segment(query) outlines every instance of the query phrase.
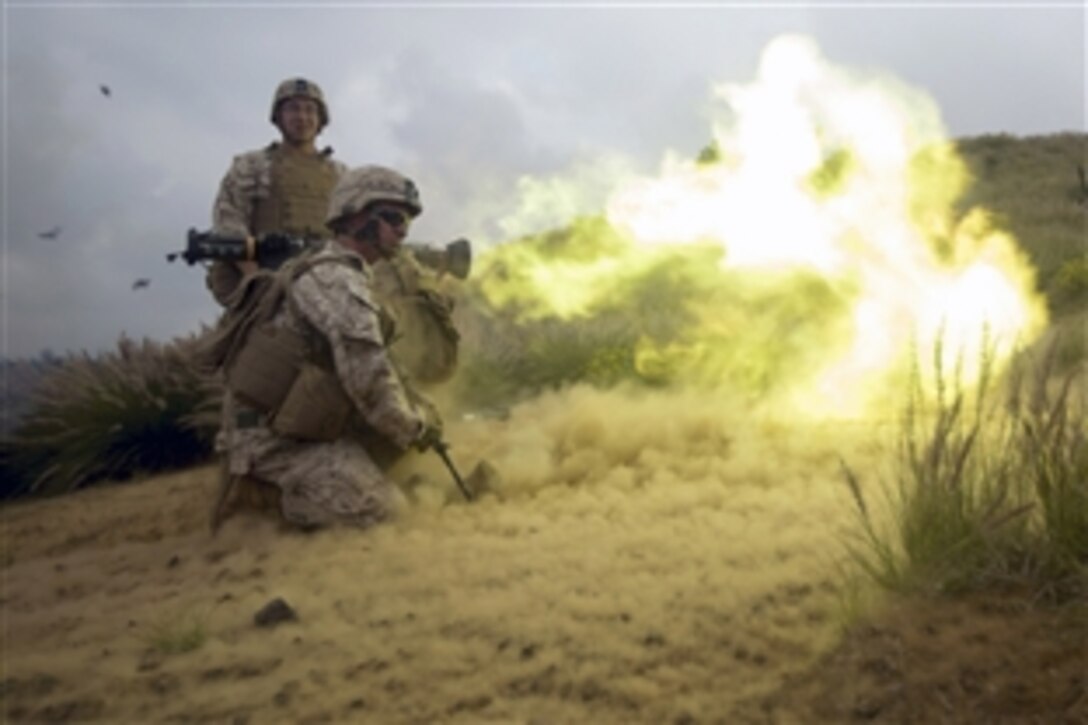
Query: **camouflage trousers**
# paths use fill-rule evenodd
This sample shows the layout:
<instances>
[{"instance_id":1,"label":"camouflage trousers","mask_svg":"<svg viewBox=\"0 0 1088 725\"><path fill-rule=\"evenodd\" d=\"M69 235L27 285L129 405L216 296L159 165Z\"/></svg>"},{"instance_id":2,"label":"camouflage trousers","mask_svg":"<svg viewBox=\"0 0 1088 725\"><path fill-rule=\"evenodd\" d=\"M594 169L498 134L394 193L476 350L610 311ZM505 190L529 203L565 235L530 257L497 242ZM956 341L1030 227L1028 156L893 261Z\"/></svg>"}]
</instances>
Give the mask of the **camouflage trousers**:
<instances>
[{"instance_id":1,"label":"camouflage trousers","mask_svg":"<svg viewBox=\"0 0 1088 725\"><path fill-rule=\"evenodd\" d=\"M263 426L227 431L223 440L229 475L237 477L249 477L274 485L279 491L279 505L284 518L291 523L307 529L338 523L367 527L388 519L403 500L400 492L379 469L361 444L346 438L330 442L303 442L280 437Z\"/></svg>"}]
</instances>

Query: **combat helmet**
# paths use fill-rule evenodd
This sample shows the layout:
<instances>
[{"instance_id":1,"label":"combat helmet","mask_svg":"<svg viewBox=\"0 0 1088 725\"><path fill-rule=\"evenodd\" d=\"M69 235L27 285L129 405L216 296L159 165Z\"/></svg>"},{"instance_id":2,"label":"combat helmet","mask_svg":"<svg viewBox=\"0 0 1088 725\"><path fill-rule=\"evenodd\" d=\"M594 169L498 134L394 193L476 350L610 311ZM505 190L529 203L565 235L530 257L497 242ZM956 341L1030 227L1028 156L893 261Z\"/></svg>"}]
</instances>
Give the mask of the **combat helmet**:
<instances>
[{"instance_id":1,"label":"combat helmet","mask_svg":"<svg viewBox=\"0 0 1088 725\"><path fill-rule=\"evenodd\" d=\"M313 99L318 106L322 128L328 124L329 116L323 93L320 87L311 81L299 77L287 79L281 82L276 89L272 103L270 117L271 123L276 124L276 114L282 102L290 98L298 96Z\"/></svg>"},{"instance_id":2,"label":"combat helmet","mask_svg":"<svg viewBox=\"0 0 1088 725\"><path fill-rule=\"evenodd\" d=\"M412 180L393 170L382 166L369 165L353 169L342 175L331 194L326 221L327 226L334 230L339 219L358 213L374 202L385 201L400 204L408 208L414 217L423 212L418 189Z\"/></svg>"}]
</instances>

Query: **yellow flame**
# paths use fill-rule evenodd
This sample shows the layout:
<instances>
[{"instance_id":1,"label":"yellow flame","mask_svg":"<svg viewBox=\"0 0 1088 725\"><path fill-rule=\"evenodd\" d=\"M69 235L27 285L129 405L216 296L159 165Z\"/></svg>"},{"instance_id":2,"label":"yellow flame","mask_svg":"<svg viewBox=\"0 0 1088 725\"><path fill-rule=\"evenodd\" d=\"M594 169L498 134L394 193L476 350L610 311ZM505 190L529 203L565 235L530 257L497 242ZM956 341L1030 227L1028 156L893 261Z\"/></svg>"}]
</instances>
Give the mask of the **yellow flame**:
<instances>
[{"instance_id":1,"label":"yellow flame","mask_svg":"<svg viewBox=\"0 0 1088 725\"><path fill-rule=\"evenodd\" d=\"M1030 341L1045 326L1045 309L1034 289L1034 273L1010 236L996 229L982 210L961 215L954 207L969 182L966 167L946 140L936 105L924 94L890 78L850 71L826 62L811 39L785 35L765 48L755 82L716 89L725 111L712 132L721 159L709 164L668 155L657 178L623 178L607 202L607 225L577 227L563 249L539 244L510 267L522 266L514 284L493 284L489 296L500 305L515 297L538 314L586 314L602 301L623 293L624 283L664 260L712 243L719 249L714 268L688 273L701 294L684 306L698 321L699 333L660 342L648 337L640 342L635 366L649 378L678 369L705 382L708 375L794 376L795 401L811 412L858 413L909 351L941 350L946 370L958 362L967 384L979 370L983 352L998 365L1010 355L1014 344ZM823 324L820 335L799 335L787 349L798 365L760 359L764 349L782 355L781 338L838 306L842 322ZM737 321L736 295L748 295L747 320ZM752 301L775 306L770 327ZM782 299L785 292L797 297L792 305Z\"/></svg>"}]
</instances>

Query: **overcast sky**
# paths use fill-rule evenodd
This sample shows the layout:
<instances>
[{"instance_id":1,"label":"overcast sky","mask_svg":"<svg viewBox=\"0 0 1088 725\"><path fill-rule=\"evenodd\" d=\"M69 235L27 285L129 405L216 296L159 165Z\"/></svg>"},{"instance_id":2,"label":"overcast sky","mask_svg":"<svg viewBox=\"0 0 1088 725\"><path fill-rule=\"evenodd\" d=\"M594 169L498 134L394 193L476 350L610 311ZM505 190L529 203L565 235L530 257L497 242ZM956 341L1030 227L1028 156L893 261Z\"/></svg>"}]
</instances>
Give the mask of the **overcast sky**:
<instances>
[{"instance_id":1,"label":"overcast sky","mask_svg":"<svg viewBox=\"0 0 1088 725\"><path fill-rule=\"evenodd\" d=\"M272 93L279 80L300 74L324 86L333 120L320 139L348 164L381 163L401 169L419 182L426 210L411 236L436 243L467 235L482 249L535 221L517 213L519 178L582 175L604 179L617 167L652 173L668 150L692 157L711 139L712 87L752 80L766 43L785 32L809 35L830 63L890 74L934 97L951 137L1003 132L1021 136L1085 130L1085 11L1081 3L1027 3L966 7L960 2L924 9L860 3L836 8L779 3L776 7L597 7L414 3L401 7L338 3L319 8L262 3L5 2L3 13L3 355L110 349L121 334L167 340L214 321L217 309L204 287L202 269L165 261L166 252L182 248L187 228L207 229L216 188L232 157L278 138L267 117ZM38 233L61 226L57 239L42 239ZM132 290L136 278L150 278L150 287Z\"/></svg>"}]
</instances>

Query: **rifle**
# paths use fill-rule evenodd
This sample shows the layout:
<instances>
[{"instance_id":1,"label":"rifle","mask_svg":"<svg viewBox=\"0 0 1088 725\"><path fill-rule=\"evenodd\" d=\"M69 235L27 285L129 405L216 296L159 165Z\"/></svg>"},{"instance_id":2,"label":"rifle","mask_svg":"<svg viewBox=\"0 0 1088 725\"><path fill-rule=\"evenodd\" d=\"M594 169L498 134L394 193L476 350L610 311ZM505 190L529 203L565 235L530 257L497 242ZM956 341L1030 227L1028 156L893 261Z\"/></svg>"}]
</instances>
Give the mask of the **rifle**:
<instances>
[{"instance_id":1,"label":"rifle","mask_svg":"<svg viewBox=\"0 0 1088 725\"><path fill-rule=\"evenodd\" d=\"M211 232L200 232L191 228L188 232L186 248L182 251L167 253L166 258L169 263L180 258L191 266L198 262L220 260L236 262L245 261L256 261L261 268L278 269L286 261L322 241L283 234L267 234L259 238L218 236ZM457 239L441 249L418 243L405 244L404 248L410 251L421 264L441 274L448 273L459 279L466 279L471 269L471 243L465 239Z\"/></svg>"},{"instance_id":2,"label":"rifle","mask_svg":"<svg viewBox=\"0 0 1088 725\"><path fill-rule=\"evenodd\" d=\"M188 231L186 248L182 251L167 253L166 258L169 263L181 258L190 266L202 261L255 261L263 268L275 269L282 265L287 259L300 253L313 243L309 240L284 234L268 234L258 239L251 237L236 237L218 236L211 232L199 232L192 228Z\"/></svg>"},{"instance_id":3,"label":"rifle","mask_svg":"<svg viewBox=\"0 0 1088 725\"><path fill-rule=\"evenodd\" d=\"M468 489L464 481L457 470L448 453L449 446L444 440L440 440L431 446L442 459L465 499L471 502L473 498Z\"/></svg>"},{"instance_id":4,"label":"rifle","mask_svg":"<svg viewBox=\"0 0 1088 725\"><path fill-rule=\"evenodd\" d=\"M449 455L449 444L439 436L437 441L430 444L429 448L434 450L442 460L466 500L471 502L473 498L466 484ZM391 360L393 368L403 387L408 398L414 405L435 411L433 404L412 385L407 380L394 361Z\"/></svg>"}]
</instances>

